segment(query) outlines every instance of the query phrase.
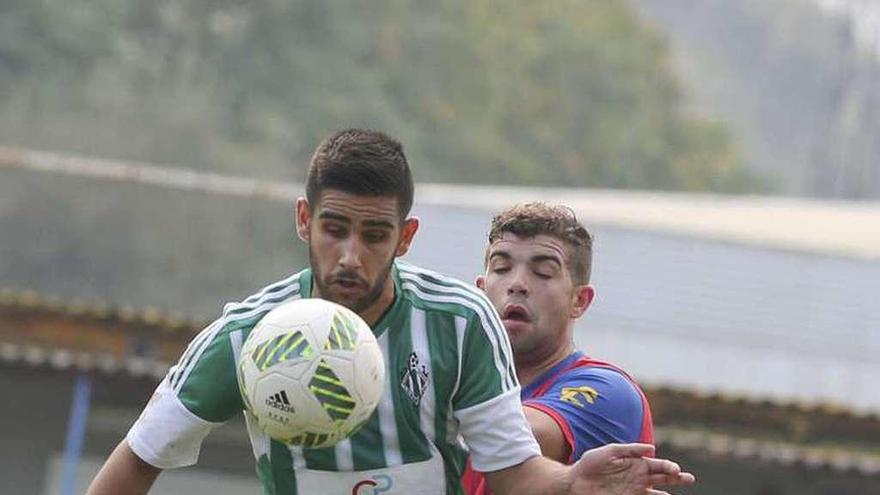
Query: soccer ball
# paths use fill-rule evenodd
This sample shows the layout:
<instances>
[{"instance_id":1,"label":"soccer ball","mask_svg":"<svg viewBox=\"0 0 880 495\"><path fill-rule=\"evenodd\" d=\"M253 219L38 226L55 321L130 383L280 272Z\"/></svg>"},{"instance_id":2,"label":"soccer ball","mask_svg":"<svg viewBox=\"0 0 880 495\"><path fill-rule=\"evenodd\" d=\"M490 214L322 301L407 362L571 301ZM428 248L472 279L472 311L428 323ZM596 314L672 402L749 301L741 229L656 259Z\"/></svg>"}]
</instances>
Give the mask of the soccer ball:
<instances>
[{"instance_id":1,"label":"soccer ball","mask_svg":"<svg viewBox=\"0 0 880 495\"><path fill-rule=\"evenodd\" d=\"M238 378L243 401L252 420L271 437L287 444L311 448L328 447L353 434L369 417L375 409L383 393L385 374L384 359L371 329L358 315L340 305L320 299L300 299L277 306L264 316L248 336L241 349Z\"/></svg>"}]
</instances>

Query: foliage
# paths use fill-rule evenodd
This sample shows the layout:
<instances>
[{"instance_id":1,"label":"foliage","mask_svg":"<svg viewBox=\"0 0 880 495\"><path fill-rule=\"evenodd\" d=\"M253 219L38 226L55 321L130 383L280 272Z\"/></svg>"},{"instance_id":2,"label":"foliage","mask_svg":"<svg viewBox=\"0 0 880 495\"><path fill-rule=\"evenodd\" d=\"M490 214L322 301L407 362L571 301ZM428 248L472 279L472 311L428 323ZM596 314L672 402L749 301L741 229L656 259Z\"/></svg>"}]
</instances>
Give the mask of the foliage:
<instances>
[{"instance_id":1,"label":"foliage","mask_svg":"<svg viewBox=\"0 0 880 495\"><path fill-rule=\"evenodd\" d=\"M634 2L650 19L663 24L673 36L680 62L702 112L722 116L742 142L743 158L750 169L779 184L779 192L799 195L856 198L880 198L880 61L877 50L867 50L851 20L824 12L817 4L835 4L843 10L861 5L867 9L870 2L849 1L827 2L805 2L801 0L701 0L638 0ZM860 20L877 28L880 20L868 11Z\"/></svg>"},{"instance_id":2,"label":"foliage","mask_svg":"<svg viewBox=\"0 0 880 495\"><path fill-rule=\"evenodd\" d=\"M757 182L745 172L727 133L720 125L685 116L663 38L637 20L624 0L529 2L497 0L275 1L166 0L159 2L17 0L3 4L0 52L0 131L13 143L117 157L214 168L248 174L299 179L311 149L328 130L354 125L381 128L403 139L419 180L435 181L731 191L753 190Z\"/></svg>"}]
</instances>

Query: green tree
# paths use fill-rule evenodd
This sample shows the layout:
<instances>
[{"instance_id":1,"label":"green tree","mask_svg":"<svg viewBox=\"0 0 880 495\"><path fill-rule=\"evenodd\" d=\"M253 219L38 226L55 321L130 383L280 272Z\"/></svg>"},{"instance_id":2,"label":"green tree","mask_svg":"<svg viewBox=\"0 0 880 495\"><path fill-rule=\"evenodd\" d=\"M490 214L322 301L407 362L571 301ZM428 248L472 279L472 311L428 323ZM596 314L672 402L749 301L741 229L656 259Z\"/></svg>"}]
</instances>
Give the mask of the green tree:
<instances>
[{"instance_id":1,"label":"green tree","mask_svg":"<svg viewBox=\"0 0 880 495\"><path fill-rule=\"evenodd\" d=\"M78 54L13 51L21 62L0 74L0 82L13 88L0 101L13 111L0 118L0 130L22 144L271 176L301 178L302 165L317 140L331 129L354 125L384 129L403 138L419 179L435 181L731 191L751 190L757 182L744 171L724 127L685 115L663 37L641 23L624 0L521 2L494 0L391 0L365 3L351 0L282 2L263 0L243 4L231 1L171 0L164 2L17 2L7 21L15 24L45 14L55 19L49 28L3 32L18 41L8 46L31 46L32 38L77 39L77 43L58 43ZM46 65L47 89L23 99L36 73L22 68ZM80 73L75 81L55 70L54 56ZM82 8L83 13L70 20L61 14Z\"/></svg>"}]
</instances>

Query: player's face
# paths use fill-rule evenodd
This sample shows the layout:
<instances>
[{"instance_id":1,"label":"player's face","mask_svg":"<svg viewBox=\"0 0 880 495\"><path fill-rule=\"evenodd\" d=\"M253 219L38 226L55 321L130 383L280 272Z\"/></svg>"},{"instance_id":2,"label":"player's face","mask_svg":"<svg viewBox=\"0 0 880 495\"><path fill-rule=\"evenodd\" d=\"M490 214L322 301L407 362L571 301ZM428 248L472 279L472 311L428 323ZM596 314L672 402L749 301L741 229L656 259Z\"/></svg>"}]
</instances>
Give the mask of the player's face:
<instances>
[{"instance_id":1,"label":"player's face","mask_svg":"<svg viewBox=\"0 0 880 495\"><path fill-rule=\"evenodd\" d=\"M412 217L401 223L397 199L393 197L365 197L331 189L323 191L316 205L310 205L302 197L297 203L297 231L300 237L308 243L310 260L313 275L315 295L343 305L360 314L369 323L376 319L393 300L394 290L389 275L394 258L405 254L418 227L418 220Z\"/></svg>"},{"instance_id":2,"label":"player's face","mask_svg":"<svg viewBox=\"0 0 880 495\"><path fill-rule=\"evenodd\" d=\"M518 360L540 359L550 355L569 343L571 338L569 328L577 317L583 314L592 299L592 288L584 285L575 285L568 270L568 251L563 241L551 236L543 235L525 238L506 233L489 247L486 274L477 280L477 285L484 289L501 317L509 336L514 353Z\"/></svg>"}]
</instances>

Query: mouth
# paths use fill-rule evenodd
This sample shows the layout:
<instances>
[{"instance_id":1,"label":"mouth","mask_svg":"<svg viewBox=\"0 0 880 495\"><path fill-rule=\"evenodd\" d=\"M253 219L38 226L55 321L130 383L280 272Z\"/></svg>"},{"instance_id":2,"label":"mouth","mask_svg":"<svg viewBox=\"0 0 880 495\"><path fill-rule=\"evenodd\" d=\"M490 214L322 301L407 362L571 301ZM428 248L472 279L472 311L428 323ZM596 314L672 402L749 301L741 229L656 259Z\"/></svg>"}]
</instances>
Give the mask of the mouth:
<instances>
[{"instance_id":1,"label":"mouth","mask_svg":"<svg viewBox=\"0 0 880 495\"><path fill-rule=\"evenodd\" d=\"M526 323L531 321L531 318L527 309L520 305L512 304L505 307L501 315L503 321L521 322Z\"/></svg>"},{"instance_id":2,"label":"mouth","mask_svg":"<svg viewBox=\"0 0 880 495\"><path fill-rule=\"evenodd\" d=\"M346 278L336 278L331 281L331 285L336 287L340 290L345 292L349 292L359 290L363 284L357 280Z\"/></svg>"}]
</instances>

